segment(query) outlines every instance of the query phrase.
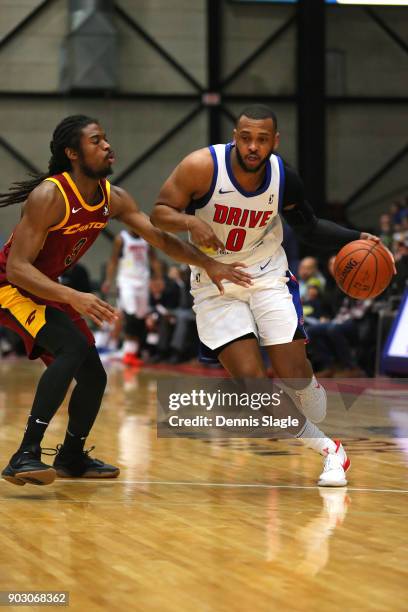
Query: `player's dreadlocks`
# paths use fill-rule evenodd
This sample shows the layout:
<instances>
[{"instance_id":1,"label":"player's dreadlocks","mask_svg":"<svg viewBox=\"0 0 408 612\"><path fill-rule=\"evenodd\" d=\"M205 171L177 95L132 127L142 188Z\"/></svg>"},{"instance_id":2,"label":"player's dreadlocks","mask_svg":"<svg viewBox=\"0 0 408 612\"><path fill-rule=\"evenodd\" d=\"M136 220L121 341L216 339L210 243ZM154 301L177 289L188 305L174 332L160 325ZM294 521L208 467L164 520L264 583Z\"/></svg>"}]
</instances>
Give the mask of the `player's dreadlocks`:
<instances>
[{"instance_id":1,"label":"player's dreadlocks","mask_svg":"<svg viewBox=\"0 0 408 612\"><path fill-rule=\"evenodd\" d=\"M71 169L71 163L64 151L68 147L78 151L79 147L81 134L82 129L91 123L99 123L97 119L94 119L84 115L73 115L67 117L58 124L54 131L52 141L50 142L51 156L48 166L48 172L44 174L39 174L31 173L32 179L30 180L13 183L7 193L0 193L0 207L5 207L20 202L24 202L33 189L39 185L43 180L50 176L62 173Z\"/></svg>"}]
</instances>

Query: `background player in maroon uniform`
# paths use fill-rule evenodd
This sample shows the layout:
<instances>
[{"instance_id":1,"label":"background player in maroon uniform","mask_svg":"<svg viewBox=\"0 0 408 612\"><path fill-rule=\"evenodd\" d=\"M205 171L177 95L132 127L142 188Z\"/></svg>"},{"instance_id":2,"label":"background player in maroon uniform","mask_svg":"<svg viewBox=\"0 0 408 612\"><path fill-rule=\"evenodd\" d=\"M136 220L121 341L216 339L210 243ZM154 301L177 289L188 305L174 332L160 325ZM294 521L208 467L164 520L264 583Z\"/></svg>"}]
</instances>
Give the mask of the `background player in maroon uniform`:
<instances>
[{"instance_id":1,"label":"background player in maroon uniform","mask_svg":"<svg viewBox=\"0 0 408 612\"><path fill-rule=\"evenodd\" d=\"M117 477L119 468L91 458L83 447L99 410L106 383L106 375L94 345L92 334L80 315L86 315L97 325L114 320L117 315L113 307L93 294L79 292L58 283L58 277L81 257L94 241L111 216L119 219L152 244L177 260L203 267L222 292L221 278L246 285L250 277L238 268L239 264L228 266L217 263L182 241L153 227L147 216L140 212L136 203L125 190L110 185L105 177L110 174L114 156L105 134L97 120L79 115L65 118L54 131L48 173L14 185L8 193L0 195L0 206L26 201L21 220L0 255L0 322L18 332L23 338L30 358L41 356L48 366L40 379L22 442L2 473L3 478L17 485L51 483L57 475L71 477ZM69 421L64 443L58 449L53 468L41 462L41 442L48 424L62 402L73 379L77 381L69 402Z\"/></svg>"}]
</instances>

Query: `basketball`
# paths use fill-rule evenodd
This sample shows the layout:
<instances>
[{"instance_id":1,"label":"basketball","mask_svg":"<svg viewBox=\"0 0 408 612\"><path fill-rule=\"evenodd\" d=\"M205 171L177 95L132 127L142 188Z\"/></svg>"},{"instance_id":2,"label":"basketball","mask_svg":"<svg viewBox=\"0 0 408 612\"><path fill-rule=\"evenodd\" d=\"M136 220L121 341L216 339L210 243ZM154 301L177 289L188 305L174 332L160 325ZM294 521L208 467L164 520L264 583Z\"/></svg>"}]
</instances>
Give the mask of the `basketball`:
<instances>
[{"instance_id":1,"label":"basketball","mask_svg":"<svg viewBox=\"0 0 408 612\"><path fill-rule=\"evenodd\" d=\"M334 275L337 285L349 296L356 299L362 299L373 298L381 294L388 286L394 274L392 255L381 243L376 243L370 240L361 239L351 242L342 248L337 255L334 264Z\"/></svg>"}]
</instances>

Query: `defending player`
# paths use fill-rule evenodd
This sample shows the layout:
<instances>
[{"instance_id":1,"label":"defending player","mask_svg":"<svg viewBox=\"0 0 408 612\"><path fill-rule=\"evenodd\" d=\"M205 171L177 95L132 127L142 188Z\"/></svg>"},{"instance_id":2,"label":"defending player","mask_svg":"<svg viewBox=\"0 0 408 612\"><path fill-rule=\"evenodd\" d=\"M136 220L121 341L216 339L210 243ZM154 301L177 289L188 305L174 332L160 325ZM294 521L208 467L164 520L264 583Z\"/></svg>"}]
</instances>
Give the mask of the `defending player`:
<instances>
[{"instance_id":1,"label":"defending player","mask_svg":"<svg viewBox=\"0 0 408 612\"><path fill-rule=\"evenodd\" d=\"M112 185L105 179L111 172L114 155L103 130L97 120L80 115L65 118L56 128L50 145L52 154L49 164L49 172L30 181L15 184L9 193L0 195L0 206L26 201L21 220L0 254L0 323L16 331L24 340L27 352L31 359L41 356L48 366L40 379L22 442L2 473L3 478L17 485L51 483L57 474L63 477L117 477L119 468L90 457L83 446L100 408L106 382L106 374L95 349L93 336L81 315L86 315L97 325L115 320L116 312L109 304L92 294L79 292L60 284L57 278L89 249L110 218L115 218L127 224L132 230L175 259L203 268L220 289L223 278L246 285L250 282L248 274L238 269L239 264L228 266L210 259L195 248L155 228L126 191ZM64 443L58 449L53 468L41 462L41 441L50 421L62 402L73 379L77 381L69 402L69 421Z\"/></svg>"}]
</instances>

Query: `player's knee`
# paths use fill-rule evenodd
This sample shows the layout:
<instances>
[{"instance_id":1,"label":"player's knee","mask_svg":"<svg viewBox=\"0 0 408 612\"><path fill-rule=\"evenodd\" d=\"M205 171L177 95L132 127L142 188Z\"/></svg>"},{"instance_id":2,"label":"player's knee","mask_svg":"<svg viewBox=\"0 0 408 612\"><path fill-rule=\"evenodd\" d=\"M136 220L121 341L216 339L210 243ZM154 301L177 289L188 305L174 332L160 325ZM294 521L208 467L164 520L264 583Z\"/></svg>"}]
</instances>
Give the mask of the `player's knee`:
<instances>
[{"instance_id":1,"label":"player's knee","mask_svg":"<svg viewBox=\"0 0 408 612\"><path fill-rule=\"evenodd\" d=\"M266 372L261 368L242 365L240 368L239 377L245 379L258 379L265 378L266 376Z\"/></svg>"},{"instance_id":2,"label":"player's knee","mask_svg":"<svg viewBox=\"0 0 408 612\"><path fill-rule=\"evenodd\" d=\"M86 377L92 385L97 392L103 393L106 387L107 381L107 375L105 369L100 361L93 363L89 369L87 364L84 363L83 370L86 370Z\"/></svg>"},{"instance_id":3,"label":"player's knee","mask_svg":"<svg viewBox=\"0 0 408 612\"><path fill-rule=\"evenodd\" d=\"M103 394L107 383L107 374L97 352L95 347L88 348L88 353L87 358L79 369L75 377L77 381L82 384L89 385L98 392Z\"/></svg>"}]
</instances>

